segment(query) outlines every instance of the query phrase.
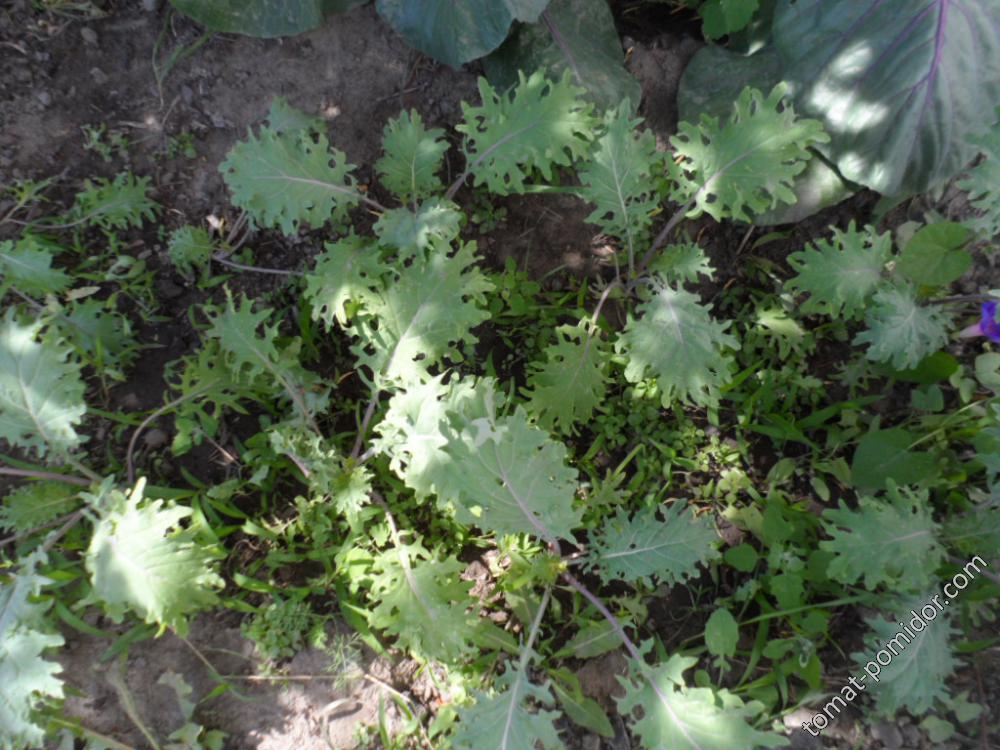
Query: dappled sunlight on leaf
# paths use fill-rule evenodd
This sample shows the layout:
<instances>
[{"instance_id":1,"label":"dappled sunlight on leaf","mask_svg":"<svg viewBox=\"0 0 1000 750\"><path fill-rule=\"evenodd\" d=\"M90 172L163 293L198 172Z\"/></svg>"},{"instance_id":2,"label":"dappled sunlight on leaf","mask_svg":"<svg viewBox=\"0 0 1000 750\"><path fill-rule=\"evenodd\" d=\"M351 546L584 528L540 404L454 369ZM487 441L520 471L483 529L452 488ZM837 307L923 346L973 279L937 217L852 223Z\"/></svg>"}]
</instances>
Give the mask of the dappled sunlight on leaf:
<instances>
[{"instance_id":1,"label":"dappled sunlight on leaf","mask_svg":"<svg viewBox=\"0 0 1000 750\"><path fill-rule=\"evenodd\" d=\"M804 111L821 118L833 140L819 149L836 163L846 178L890 195L919 193L957 174L976 153L967 137L986 130L993 123L993 110L1000 97L1000 15L993 0L931 0L919 3L908 0L781 0L774 16L774 43L796 100Z\"/></svg>"}]
</instances>

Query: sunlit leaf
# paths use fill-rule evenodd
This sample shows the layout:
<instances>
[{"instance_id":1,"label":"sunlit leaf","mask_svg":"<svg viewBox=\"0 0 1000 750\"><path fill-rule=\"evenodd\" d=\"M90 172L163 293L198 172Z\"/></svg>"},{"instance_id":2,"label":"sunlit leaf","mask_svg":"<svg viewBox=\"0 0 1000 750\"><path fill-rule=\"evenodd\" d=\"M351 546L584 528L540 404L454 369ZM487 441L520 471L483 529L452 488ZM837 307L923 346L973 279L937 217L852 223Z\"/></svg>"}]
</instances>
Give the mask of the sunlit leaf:
<instances>
[{"instance_id":1,"label":"sunlit leaf","mask_svg":"<svg viewBox=\"0 0 1000 750\"><path fill-rule=\"evenodd\" d=\"M443 139L444 131L438 128L426 129L419 114L412 110L405 111L387 123L383 132L383 156L374 164L385 187L394 193L403 202L415 201L434 194L442 186L437 174L449 144Z\"/></svg>"},{"instance_id":2,"label":"sunlit leaf","mask_svg":"<svg viewBox=\"0 0 1000 750\"><path fill-rule=\"evenodd\" d=\"M466 420L486 417L483 402L475 398L477 391L492 390L492 385L482 381L476 382L470 379L454 380L446 384L442 375L421 383L412 383L392 396L386 414L376 427L378 437L372 441L375 448L390 457L390 467L405 481L406 485L422 496L429 495L448 480L451 459L446 450L449 440L455 439L455 428Z\"/></svg>"},{"instance_id":3,"label":"sunlit leaf","mask_svg":"<svg viewBox=\"0 0 1000 750\"><path fill-rule=\"evenodd\" d=\"M40 341L38 335L42 327L41 323L21 325L11 307L0 325L0 436L12 445L32 450L43 457L51 450L57 453L66 453L80 445L86 439L75 431L87 409L83 399L84 387L79 364L73 360L70 349L58 341L45 339Z\"/></svg>"},{"instance_id":4,"label":"sunlit leaf","mask_svg":"<svg viewBox=\"0 0 1000 750\"><path fill-rule=\"evenodd\" d=\"M384 213L375 224L374 230L383 244L397 249L401 258L406 258L429 249L435 240L440 244L449 244L458 237L464 217L456 204L440 199L429 199L412 210L405 208L392 209Z\"/></svg>"},{"instance_id":5,"label":"sunlit leaf","mask_svg":"<svg viewBox=\"0 0 1000 750\"><path fill-rule=\"evenodd\" d=\"M485 415L477 418L465 418L458 423L446 449L452 460L444 466L438 493L440 499L453 505L460 520L500 534L528 533L552 542L556 537L569 537L580 521L582 511L574 506L577 472L568 466L566 445L551 439L548 433L530 424L524 410L519 406L511 416L501 417L496 412L496 401L490 391L476 395L486 404Z\"/></svg>"},{"instance_id":6,"label":"sunlit leaf","mask_svg":"<svg viewBox=\"0 0 1000 750\"><path fill-rule=\"evenodd\" d=\"M400 645L426 658L452 662L472 652L479 618L474 606L477 602L470 594L472 582L460 580L459 575L465 567L454 558L439 560L417 545L407 545L401 548L390 548L376 559L371 592L372 598L379 602L369 617L370 624L396 637Z\"/></svg>"},{"instance_id":7,"label":"sunlit leaf","mask_svg":"<svg viewBox=\"0 0 1000 750\"><path fill-rule=\"evenodd\" d=\"M652 131L639 129L640 120L631 118L629 102L625 101L607 114L604 133L597 139L593 156L579 171L582 187L579 192L580 196L597 207L587 220L598 225L605 233L623 240L631 258L636 254L640 238L644 235L652 221L652 214L659 204L652 176L662 169Z\"/></svg>"},{"instance_id":8,"label":"sunlit leaf","mask_svg":"<svg viewBox=\"0 0 1000 750\"><path fill-rule=\"evenodd\" d=\"M313 415L325 402L326 391L317 375L302 367L298 360L296 342L278 349L278 323L269 323L274 312L268 308L253 312L253 303L244 296L238 303L227 293L226 306L210 315L211 327L205 332L209 340L217 341L224 355L224 361L236 379L245 378L265 380L269 391L284 393L291 401L300 417L307 421L311 420Z\"/></svg>"},{"instance_id":9,"label":"sunlit leaf","mask_svg":"<svg viewBox=\"0 0 1000 750\"><path fill-rule=\"evenodd\" d=\"M549 687L533 684L524 670L510 667L497 679L497 692L493 695L477 694L473 705L459 711L459 724L451 745L458 750L540 750L561 750L565 747L554 724L560 713L544 709L554 702ZM532 703L540 708L532 710Z\"/></svg>"},{"instance_id":10,"label":"sunlit leaf","mask_svg":"<svg viewBox=\"0 0 1000 750\"><path fill-rule=\"evenodd\" d=\"M747 87L740 95L730 116L722 122L716 117L702 114L698 125L682 122L671 142L679 158L679 166L685 177L677 185L675 199L679 202L693 204L688 216L696 217L706 212L717 220L732 218L751 221L754 215L774 208L781 203L794 203L796 199L791 189L795 177L804 170L811 155L807 147L827 141L827 137L818 121L799 118L784 98L786 91L783 85L777 85L766 98L758 90Z\"/></svg>"},{"instance_id":11,"label":"sunlit leaf","mask_svg":"<svg viewBox=\"0 0 1000 750\"><path fill-rule=\"evenodd\" d=\"M63 681L57 677L63 669L59 664L44 658L48 650L63 645L64 641L60 635L48 632L42 623L46 605L31 601L49 581L35 571L37 566L45 561L45 554L37 552L23 562L17 574L0 585L0 748L7 750L42 747L45 734L43 723L38 721L37 710L46 700L57 700L63 698Z\"/></svg>"},{"instance_id":12,"label":"sunlit leaf","mask_svg":"<svg viewBox=\"0 0 1000 750\"><path fill-rule=\"evenodd\" d=\"M92 588L87 600L101 603L108 614L118 623L129 610L147 622L169 627L184 633L189 615L217 603L216 589L224 583L213 570L214 552L197 542L193 530L181 528L181 521L192 514L191 509L143 498L144 479L127 495L114 489L102 501L103 511L97 523L84 559Z\"/></svg>"},{"instance_id":13,"label":"sunlit leaf","mask_svg":"<svg viewBox=\"0 0 1000 750\"><path fill-rule=\"evenodd\" d=\"M357 316L350 329L360 340L354 349L361 364L369 368L376 382L394 381L411 382L425 377L430 367L445 359L457 359L456 348L460 342L474 343L477 339L471 330L490 316L482 306L492 285L475 264L476 243L463 243L455 252L444 242L432 238L430 250L405 267L395 267L385 286L365 301L364 315Z\"/></svg>"},{"instance_id":14,"label":"sunlit leaf","mask_svg":"<svg viewBox=\"0 0 1000 750\"><path fill-rule=\"evenodd\" d=\"M304 295L312 304L314 319L321 320L330 328L335 320L341 325L347 325L349 319L348 308L351 303L360 303L368 299L374 299L381 282L381 277L387 270L380 260L378 245L353 233L337 241L325 243L323 252L318 256L313 272L307 275Z\"/></svg>"},{"instance_id":15,"label":"sunlit leaf","mask_svg":"<svg viewBox=\"0 0 1000 750\"><path fill-rule=\"evenodd\" d=\"M568 71L558 82L549 81L539 70L527 78L522 74L518 85L509 93L497 93L485 79L480 79L479 86L482 102L480 106L463 105L464 120L455 128L465 136L465 151L469 173L473 176L475 185L486 185L493 194L500 195L523 192L526 178L536 169L546 181L552 179L554 166L568 166L586 154L596 123L591 114L593 106L581 100L582 90L572 84Z\"/></svg>"}]
</instances>

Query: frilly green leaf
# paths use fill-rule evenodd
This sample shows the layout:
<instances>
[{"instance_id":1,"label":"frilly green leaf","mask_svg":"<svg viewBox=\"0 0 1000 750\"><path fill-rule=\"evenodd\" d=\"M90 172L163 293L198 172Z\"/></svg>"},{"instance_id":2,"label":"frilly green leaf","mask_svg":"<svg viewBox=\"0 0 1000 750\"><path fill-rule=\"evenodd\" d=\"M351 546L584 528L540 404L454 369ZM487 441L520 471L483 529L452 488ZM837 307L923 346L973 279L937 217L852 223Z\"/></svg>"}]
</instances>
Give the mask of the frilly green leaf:
<instances>
[{"instance_id":1,"label":"frilly green leaf","mask_svg":"<svg viewBox=\"0 0 1000 750\"><path fill-rule=\"evenodd\" d=\"M915 292L911 287L901 285L881 288L876 292L866 314L867 329L859 333L854 339L855 344L870 344L865 354L869 360L889 363L898 370L911 369L917 367L923 359L947 345L951 319L950 315L940 306L922 305L917 301Z\"/></svg>"},{"instance_id":2,"label":"frilly green leaf","mask_svg":"<svg viewBox=\"0 0 1000 750\"><path fill-rule=\"evenodd\" d=\"M405 545L400 548L389 549L376 559L371 596L377 603L368 619L371 625L397 637L399 644L427 659L454 662L472 653L479 622L476 606L479 602L470 595L472 581L462 581L459 577L465 566L452 557L440 561L418 545Z\"/></svg>"},{"instance_id":3,"label":"frilly green leaf","mask_svg":"<svg viewBox=\"0 0 1000 750\"><path fill-rule=\"evenodd\" d=\"M661 278L654 278L652 296L638 307L636 317L630 317L625 329L616 342L616 350L628 356L625 374L627 381L635 383L647 377L654 377L660 390L663 406L670 406L675 400L688 401L703 405L716 404L720 390L729 376L731 360L725 349L737 349L739 345L736 338L725 332L729 325L712 319L709 306L702 304L697 296L681 288L675 288Z\"/></svg>"},{"instance_id":4,"label":"frilly green leaf","mask_svg":"<svg viewBox=\"0 0 1000 750\"><path fill-rule=\"evenodd\" d=\"M69 453L86 439L75 431L87 409L83 400L84 388L79 365L72 357L72 351L59 341L48 338L39 339L42 323L20 324L11 307L0 325L0 436L12 445L33 450L43 457L51 450L57 453Z\"/></svg>"},{"instance_id":5,"label":"frilly green leaf","mask_svg":"<svg viewBox=\"0 0 1000 750\"><path fill-rule=\"evenodd\" d=\"M219 168L231 193L233 205L245 210L259 226L279 228L287 235L295 234L303 223L315 228L323 226L328 220L343 222L347 217L348 211L362 199L352 175L353 165L347 163L345 155L337 149L331 150L325 135L311 135L304 131L279 133L270 128L262 128L257 136L250 132L246 140L236 144Z\"/></svg>"},{"instance_id":6,"label":"frilly green leaf","mask_svg":"<svg viewBox=\"0 0 1000 750\"><path fill-rule=\"evenodd\" d=\"M589 420L597 406L603 401L607 378L606 370L610 352L599 331L590 331L589 320L583 320L577 325L563 325L555 329L556 341L545 350L545 362L536 362L531 364L526 395L529 399L526 409L538 417L539 424L547 429L554 427L564 433L572 433L577 423Z\"/></svg>"},{"instance_id":7,"label":"frilly green leaf","mask_svg":"<svg viewBox=\"0 0 1000 750\"><path fill-rule=\"evenodd\" d=\"M877 234L874 228L869 226L858 232L853 220L845 232L832 227L832 240L821 239L814 241L811 246L788 256L788 263L798 273L787 284L794 293L810 295L800 307L803 313L821 313L836 317L842 314L853 318L863 313L870 297L882 279L885 265L890 259L892 241L890 233Z\"/></svg>"},{"instance_id":8,"label":"frilly green leaf","mask_svg":"<svg viewBox=\"0 0 1000 750\"><path fill-rule=\"evenodd\" d=\"M828 576L847 585L862 580L866 589L874 590L882 584L906 592L920 591L931 583L934 573L944 559L945 553L937 539L939 529L932 517L927 491L916 491L892 485L885 498L864 496L859 499L857 511L843 507L824 511L823 518L830 540L820 542L820 548L834 554L828 568Z\"/></svg>"},{"instance_id":9,"label":"frilly green leaf","mask_svg":"<svg viewBox=\"0 0 1000 750\"><path fill-rule=\"evenodd\" d=\"M639 130L640 119L631 118L631 103L627 100L607 114L604 133L598 138L592 157L579 171L582 187L579 192L581 197L597 206L587 221L598 225L605 233L623 240L632 259L652 220L652 215L660 203L653 177L662 171L662 156L657 153L655 138L650 130Z\"/></svg>"},{"instance_id":10,"label":"frilly green leaf","mask_svg":"<svg viewBox=\"0 0 1000 750\"><path fill-rule=\"evenodd\" d=\"M452 741L455 750L495 750L500 747L509 750L560 750L565 747L554 724L561 714L544 708L553 704L553 697L549 686L532 684L526 671L511 667L496 680L500 689L495 695L476 694L474 705L459 711L460 722ZM531 710L532 703L539 708Z\"/></svg>"},{"instance_id":11,"label":"frilly green leaf","mask_svg":"<svg viewBox=\"0 0 1000 750\"><path fill-rule=\"evenodd\" d=\"M7 750L41 747L46 734L36 713L44 701L63 698L63 683L57 676L62 670L60 664L44 659L46 650L64 645L61 635L45 632L41 622L47 606L31 601L49 580L36 573L37 566L45 561L44 553L36 552L26 559L14 577L0 585L0 748Z\"/></svg>"},{"instance_id":12,"label":"frilly green leaf","mask_svg":"<svg viewBox=\"0 0 1000 750\"><path fill-rule=\"evenodd\" d=\"M443 187L437 173L442 164L443 157L448 148L448 143L443 138L444 132L441 128L426 129L420 116L416 111L410 110L389 121L384 128L383 143L384 155L376 162L375 167L381 177L383 185L403 202L417 201L432 195Z\"/></svg>"},{"instance_id":13,"label":"frilly green leaf","mask_svg":"<svg viewBox=\"0 0 1000 750\"><path fill-rule=\"evenodd\" d=\"M192 614L217 603L216 589L224 584L213 569L214 551L198 543L192 530L181 528L181 521L192 514L192 509L165 504L160 500L146 500L143 496L145 480L140 480L128 495L115 489L97 502L102 507L84 560L93 587L86 601L99 602L115 622L120 622L126 612L132 611L146 622L186 632L187 618Z\"/></svg>"},{"instance_id":14,"label":"frilly green leaf","mask_svg":"<svg viewBox=\"0 0 1000 750\"><path fill-rule=\"evenodd\" d=\"M781 203L792 204L796 199L791 189L796 176L804 170L811 154L807 147L829 140L818 121L796 117L793 109L784 99L786 88L779 83L766 98L758 91L748 87L740 94L729 120L722 125L716 117L703 114L698 125L681 122L678 135L670 139L680 160L679 166L685 177L678 182L675 197L678 203L693 205L688 215L693 218L707 213L717 220L732 218L750 222L755 214L771 210Z\"/></svg>"},{"instance_id":15,"label":"frilly green leaf","mask_svg":"<svg viewBox=\"0 0 1000 750\"><path fill-rule=\"evenodd\" d=\"M460 420L449 439L446 450L452 461L443 467L437 492L440 500L453 505L459 520L499 534L527 533L551 542L560 537L568 538L581 521L582 510L574 507L577 473L567 465L567 450L565 444L552 440L546 432L530 424L525 411L519 406L511 416L498 417L492 392L485 390L476 396L485 404L485 416Z\"/></svg>"},{"instance_id":16,"label":"frilly green leaf","mask_svg":"<svg viewBox=\"0 0 1000 750\"><path fill-rule=\"evenodd\" d=\"M696 659L673 654L666 663L652 668L634 661L630 662L629 678L619 678L625 688L625 695L617 700L620 712L626 716L635 716L638 708L642 715L633 719L633 730L646 748L669 748L673 750L747 750L788 746L788 739L779 735L759 731L747 724L762 713L763 705L757 702L744 703L740 698L725 690L686 687L682 674L697 663Z\"/></svg>"},{"instance_id":17,"label":"frilly green leaf","mask_svg":"<svg viewBox=\"0 0 1000 750\"><path fill-rule=\"evenodd\" d=\"M655 508L645 508L630 518L620 507L614 517L608 519L599 531L590 535L591 551L587 559L588 568L597 572L605 583L617 580L629 583L658 581L673 584L679 583L694 575L699 565L703 565L718 555L717 547L718 537L710 518L694 516L685 512L684 504L678 502L670 506L661 521Z\"/></svg>"},{"instance_id":18,"label":"frilly green leaf","mask_svg":"<svg viewBox=\"0 0 1000 750\"><path fill-rule=\"evenodd\" d=\"M318 256L314 270L306 276L305 297L311 302L313 319L323 321L329 329L335 320L343 327L349 322L351 306L377 299L376 290L381 286L381 277L388 269L380 260L379 247L371 241L353 233L337 241L325 243L323 252Z\"/></svg>"},{"instance_id":19,"label":"frilly green leaf","mask_svg":"<svg viewBox=\"0 0 1000 750\"><path fill-rule=\"evenodd\" d=\"M521 74L519 85L509 94L498 94L486 79L480 79L479 86L482 102L480 106L463 105L464 121L455 128L465 135L465 150L468 173L473 176L475 185L486 185L493 194L500 195L523 192L526 178L535 169L547 180L551 180L553 167L570 165L585 154L593 137L596 122L592 115L593 105L586 103L581 97L583 90L571 84L568 70L558 82L549 81L540 70L527 77Z\"/></svg>"},{"instance_id":20,"label":"frilly green leaf","mask_svg":"<svg viewBox=\"0 0 1000 750\"><path fill-rule=\"evenodd\" d=\"M9 241L0 242L0 273L5 284L11 284L24 293L35 295L56 294L63 291L72 284L72 279L63 270L52 267L54 253L52 248L31 235L27 235L16 243Z\"/></svg>"},{"instance_id":21,"label":"frilly green leaf","mask_svg":"<svg viewBox=\"0 0 1000 750\"><path fill-rule=\"evenodd\" d=\"M852 654L854 661L862 666L873 660L880 649L886 649L894 658L880 670L878 682L868 682L878 713L887 717L893 717L904 710L916 716L920 716L933 708L938 700L946 700L950 695L946 682L959 664L952 654L951 642L959 634L951 624L946 612L939 613L918 632L911 628L915 636L912 640L907 635L897 636L912 620L914 610L918 613L931 601L927 596L910 598L898 603L893 609L889 620L878 617L867 622L871 629L865 641L866 651Z\"/></svg>"},{"instance_id":22,"label":"frilly green leaf","mask_svg":"<svg viewBox=\"0 0 1000 750\"><path fill-rule=\"evenodd\" d=\"M408 266L394 268L383 288L365 301L364 314L356 316L349 330L360 339L354 348L360 364L370 369L376 386L389 382L408 383L427 378L429 368L446 359L458 359L456 347L463 342L472 344L477 340L472 330L490 316L482 306L492 285L475 264L476 243L464 243L455 251L439 240L432 240L431 249Z\"/></svg>"}]
</instances>

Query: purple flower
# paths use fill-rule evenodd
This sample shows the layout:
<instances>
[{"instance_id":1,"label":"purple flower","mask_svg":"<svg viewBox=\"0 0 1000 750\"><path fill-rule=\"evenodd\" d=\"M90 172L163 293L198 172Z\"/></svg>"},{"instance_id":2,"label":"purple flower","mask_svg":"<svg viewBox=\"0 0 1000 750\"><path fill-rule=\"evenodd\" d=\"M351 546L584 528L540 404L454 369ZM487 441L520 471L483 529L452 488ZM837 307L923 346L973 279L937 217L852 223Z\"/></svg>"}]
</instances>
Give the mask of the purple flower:
<instances>
[{"instance_id":1,"label":"purple flower","mask_svg":"<svg viewBox=\"0 0 1000 750\"><path fill-rule=\"evenodd\" d=\"M980 333L996 343L1000 343L1000 322L997 318L997 311L999 302L987 302L982 304L982 316L979 325Z\"/></svg>"},{"instance_id":2,"label":"purple flower","mask_svg":"<svg viewBox=\"0 0 1000 750\"><path fill-rule=\"evenodd\" d=\"M996 343L1000 343L1000 321L997 316L999 303L995 301L982 303L981 314L981 319L979 323L971 325L959 333L959 337L966 338L984 336Z\"/></svg>"}]
</instances>

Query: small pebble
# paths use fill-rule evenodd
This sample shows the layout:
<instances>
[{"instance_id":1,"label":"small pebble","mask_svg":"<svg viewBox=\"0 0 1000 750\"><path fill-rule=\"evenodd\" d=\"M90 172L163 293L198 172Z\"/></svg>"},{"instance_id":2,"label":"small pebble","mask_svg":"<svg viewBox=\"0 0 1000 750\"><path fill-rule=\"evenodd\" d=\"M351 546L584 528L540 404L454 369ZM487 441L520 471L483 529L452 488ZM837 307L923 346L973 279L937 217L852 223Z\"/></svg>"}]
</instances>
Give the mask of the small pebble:
<instances>
[{"instance_id":1,"label":"small pebble","mask_svg":"<svg viewBox=\"0 0 1000 750\"><path fill-rule=\"evenodd\" d=\"M922 738L922 734L918 727L910 724L902 728L902 733L906 744L912 747L916 748L920 746Z\"/></svg>"},{"instance_id":2,"label":"small pebble","mask_svg":"<svg viewBox=\"0 0 1000 750\"><path fill-rule=\"evenodd\" d=\"M783 722L786 728L791 729L799 728L804 723L811 722L816 713L806 708L799 708L783 717Z\"/></svg>"},{"instance_id":3,"label":"small pebble","mask_svg":"<svg viewBox=\"0 0 1000 750\"><path fill-rule=\"evenodd\" d=\"M194 98L194 93L190 86L184 84L181 89L181 95L184 102L189 105L193 102Z\"/></svg>"},{"instance_id":4,"label":"small pebble","mask_svg":"<svg viewBox=\"0 0 1000 750\"><path fill-rule=\"evenodd\" d=\"M801 728L798 728L789 733L790 750L823 750L824 746L822 739Z\"/></svg>"},{"instance_id":5,"label":"small pebble","mask_svg":"<svg viewBox=\"0 0 1000 750\"><path fill-rule=\"evenodd\" d=\"M136 394L132 392L128 392L122 399L122 407L131 411L138 410L141 405L139 400Z\"/></svg>"},{"instance_id":6,"label":"small pebble","mask_svg":"<svg viewBox=\"0 0 1000 750\"><path fill-rule=\"evenodd\" d=\"M180 296L184 293L184 289L171 281L167 279L161 279L155 285L157 294L162 298L168 300L174 299Z\"/></svg>"},{"instance_id":7,"label":"small pebble","mask_svg":"<svg viewBox=\"0 0 1000 750\"><path fill-rule=\"evenodd\" d=\"M43 106L47 107L52 103L52 98L50 94L46 91L39 91L36 93L36 97Z\"/></svg>"},{"instance_id":8,"label":"small pebble","mask_svg":"<svg viewBox=\"0 0 1000 750\"><path fill-rule=\"evenodd\" d=\"M880 721L871 727L871 731L873 738L880 741L885 750L899 750L903 744L903 738L901 732L894 722Z\"/></svg>"},{"instance_id":9,"label":"small pebble","mask_svg":"<svg viewBox=\"0 0 1000 750\"><path fill-rule=\"evenodd\" d=\"M144 437L144 441L147 447L154 449L161 447L168 441L168 435L164 431L158 428L155 428L148 431Z\"/></svg>"},{"instance_id":10,"label":"small pebble","mask_svg":"<svg viewBox=\"0 0 1000 750\"><path fill-rule=\"evenodd\" d=\"M99 68L95 67L90 70L91 76L97 85L102 86L109 82L109 76Z\"/></svg>"},{"instance_id":11,"label":"small pebble","mask_svg":"<svg viewBox=\"0 0 1000 750\"><path fill-rule=\"evenodd\" d=\"M80 30L80 34L84 42L93 46L98 45L98 35L92 28L84 26Z\"/></svg>"},{"instance_id":12,"label":"small pebble","mask_svg":"<svg viewBox=\"0 0 1000 750\"><path fill-rule=\"evenodd\" d=\"M155 12L160 7L162 0L142 0L142 6L145 11L151 12Z\"/></svg>"}]
</instances>

